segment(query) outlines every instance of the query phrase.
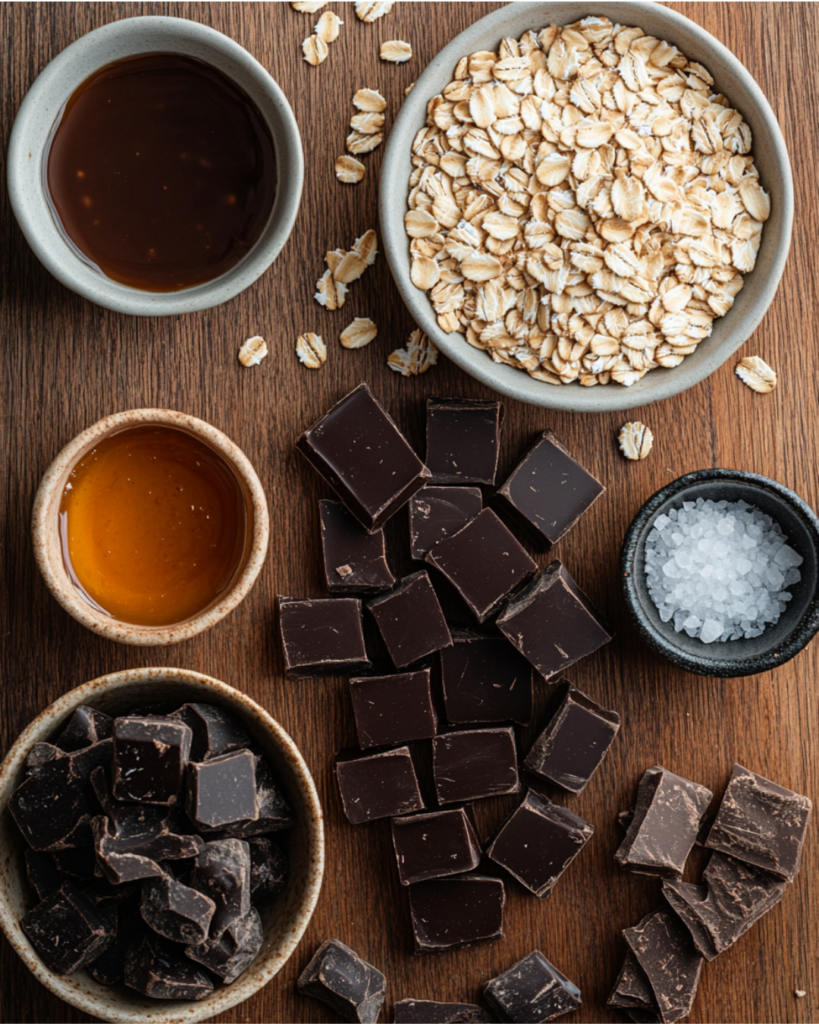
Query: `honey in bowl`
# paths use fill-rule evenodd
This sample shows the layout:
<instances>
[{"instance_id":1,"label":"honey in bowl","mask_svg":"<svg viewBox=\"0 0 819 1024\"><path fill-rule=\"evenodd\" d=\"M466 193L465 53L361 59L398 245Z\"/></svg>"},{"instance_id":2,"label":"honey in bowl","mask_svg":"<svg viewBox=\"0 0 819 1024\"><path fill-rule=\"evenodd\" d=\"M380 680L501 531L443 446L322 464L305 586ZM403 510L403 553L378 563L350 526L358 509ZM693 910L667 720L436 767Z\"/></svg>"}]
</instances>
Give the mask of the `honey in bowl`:
<instances>
[{"instance_id":1,"label":"honey in bowl","mask_svg":"<svg viewBox=\"0 0 819 1024\"><path fill-rule=\"evenodd\" d=\"M45 175L50 205L65 236L82 257L109 278L131 287L154 292L172 292L214 280L237 264L258 239L270 216L276 192L275 150L270 130L256 105L240 87L215 67L190 57L167 53L152 53L120 60L101 68L80 85L66 103L46 157Z\"/></svg>"},{"instance_id":2,"label":"honey in bowl","mask_svg":"<svg viewBox=\"0 0 819 1024\"><path fill-rule=\"evenodd\" d=\"M248 558L251 530L249 506L241 480L221 454L199 437L168 425L129 426L104 438L73 466L64 489L59 510L59 527L64 563L76 589L91 606L124 623L160 627L181 622L204 610L227 591Z\"/></svg>"}]
</instances>

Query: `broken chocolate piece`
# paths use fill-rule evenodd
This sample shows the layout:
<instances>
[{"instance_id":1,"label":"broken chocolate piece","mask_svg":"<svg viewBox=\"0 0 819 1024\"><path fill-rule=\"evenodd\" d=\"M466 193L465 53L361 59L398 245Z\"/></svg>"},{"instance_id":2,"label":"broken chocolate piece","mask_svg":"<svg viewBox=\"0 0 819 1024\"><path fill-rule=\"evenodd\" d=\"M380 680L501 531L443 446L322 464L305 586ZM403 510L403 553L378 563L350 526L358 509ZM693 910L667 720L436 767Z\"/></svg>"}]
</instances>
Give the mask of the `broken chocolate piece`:
<instances>
[{"instance_id":1,"label":"broken chocolate piece","mask_svg":"<svg viewBox=\"0 0 819 1024\"><path fill-rule=\"evenodd\" d=\"M111 944L87 966L88 973L99 983L105 985L113 985L123 981L126 958L130 950L139 944L147 933L147 928L138 910L121 917L115 938Z\"/></svg>"},{"instance_id":2,"label":"broken chocolate piece","mask_svg":"<svg viewBox=\"0 0 819 1024\"><path fill-rule=\"evenodd\" d=\"M487 850L488 857L503 867L528 889L541 899L548 897L561 876L593 835L594 827L567 809L557 805L531 790L520 805L502 824Z\"/></svg>"},{"instance_id":3,"label":"broken chocolate piece","mask_svg":"<svg viewBox=\"0 0 819 1024\"><path fill-rule=\"evenodd\" d=\"M184 958L179 951L157 935L147 934L139 944L131 949L126 957L124 968L124 981L126 985L151 998L169 1000L189 1000L198 1001L206 998L213 990L213 983L206 973Z\"/></svg>"},{"instance_id":4,"label":"broken chocolate piece","mask_svg":"<svg viewBox=\"0 0 819 1024\"><path fill-rule=\"evenodd\" d=\"M369 669L370 663L367 654L363 630L361 600L353 598L317 599L302 599L278 596L280 634L284 651L287 674L294 679L329 674L343 674Z\"/></svg>"},{"instance_id":5,"label":"broken chocolate piece","mask_svg":"<svg viewBox=\"0 0 819 1024\"><path fill-rule=\"evenodd\" d=\"M45 851L61 850L85 844L90 838L89 823L94 810L88 788L74 775L71 756L63 756L39 765L12 794L9 800L8 808L28 845L34 850Z\"/></svg>"},{"instance_id":6,"label":"broken chocolate piece","mask_svg":"<svg viewBox=\"0 0 819 1024\"><path fill-rule=\"evenodd\" d=\"M287 859L279 846L268 837L261 836L249 839L251 863L251 900L256 904L275 898L284 888L287 880Z\"/></svg>"},{"instance_id":7,"label":"broken chocolate piece","mask_svg":"<svg viewBox=\"0 0 819 1024\"><path fill-rule=\"evenodd\" d=\"M189 757L190 761L199 762L250 746L251 740L247 731L237 717L214 705L195 703L188 703L179 708L167 717L178 719L190 727L192 736Z\"/></svg>"},{"instance_id":8,"label":"broken chocolate piece","mask_svg":"<svg viewBox=\"0 0 819 1024\"><path fill-rule=\"evenodd\" d=\"M72 714L63 730L54 742L55 746L66 752L76 751L111 737L113 728L113 720L106 714L90 707L80 706Z\"/></svg>"},{"instance_id":9,"label":"broken chocolate piece","mask_svg":"<svg viewBox=\"0 0 819 1024\"><path fill-rule=\"evenodd\" d=\"M426 486L409 500L411 558L418 560L424 560L429 551L444 538L456 533L481 512L483 506L480 488L473 487L444 487Z\"/></svg>"},{"instance_id":10,"label":"broken chocolate piece","mask_svg":"<svg viewBox=\"0 0 819 1024\"><path fill-rule=\"evenodd\" d=\"M615 854L615 860L622 866L637 873L681 880L686 860L694 844L699 828L713 795L707 788L676 775L657 765L646 771L639 783L635 812L625 838Z\"/></svg>"},{"instance_id":11,"label":"broken chocolate piece","mask_svg":"<svg viewBox=\"0 0 819 1024\"><path fill-rule=\"evenodd\" d=\"M501 402L465 399L432 397L427 400L426 438L427 444L427 466L434 482L439 484L478 483L494 485L497 471L503 413Z\"/></svg>"},{"instance_id":12,"label":"broken chocolate piece","mask_svg":"<svg viewBox=\"0 0 819 1024\"><path fill-rule=\"evenodd\" d=\"M505 902L504 884L500 879L477 875L463 875L450 878L418 882L409 887L410 907L414 932L416 954L428 953L462 947L503 938L503 910Z\"/></svg>"},{"instance_id":13,"label":"broken chocolate piece","mask_svg":"<svg viewBox=\"0 0 819 1024\"><path fill-rule=\"evenodd\" d=\"M211 938L218 938L226 928L250 912L251 871L250 850L247 842L231 838L207 843L196 859L192 872L190 885L215 903L216 909L212 919L209 933Z\"/></svg>"},{"instance_id":14,"label":"broken chocolate piece","mask_svg":"<svg viewBox=\"0 0 819 1024\"><path fill-rule=\"evenodd\" d=\"M537 565L508 529L491 509L484 509L461 530L438 543L426 556L427 561L446 576L455 587L479 622L483 622L497 611L505 600L537 572Z\"/></svg>"},{"instance_id":15,"label":"broken chocolate piece","mask_svg":"<svg viewBox=\"0 0 819 1024\"><path fill-rule=\"evenodd\" d=\"M87 847L76 847L65 850L56 851L49 854L59 872L72 878L87 882L95 879L95 862Z\"/></svg>"},{"instance_id":16,"label":"broken chocolate piece","mask_svg":"<svg viewBox=\"0 0 819 1024\"><path fill-rule=\"evenodd\" d=\"M423 809L424 805L409 747L404 747L377 754L337 761L335 770L345 815L351 823L358 824L386 817L395 817Z\"/></svg>"},{"instance_id":17,"label":"broken chocolate piece","mask_svg":"<svg viewBox=\"0 0 819 1024\"><path fill-rule=\"evenodd\" d=\"M277 783L273 772L265 757L255 757L256 798L258 815L255 819L243 821L225 827L223 832L230 837L244 839L264 833L289 829L294 823L294 816Z\"/></svg>"},{"instance_id":18,"label":"broken chocolate piece","mask_svg":"<svg viewBox=\"0 0 819 1024\"><path fill-rule=\"evenodd\" d=\"M199 944L207 939L211 920L216 910L216 905L212 899L168 876L145 881L142 888L141 913L144 921L158 934L172 941L187 944Z\"/></svg>"},{"instance_id":19,"label":"broken chocolate piece","mask_svg":"<svg viewBox=\"0 0 819 1024\"><path fill-rule=\"evenodd\" d=\"M620 727L620 716L615 712L604 708L570 683L565 683L558 692L560 701L546 727L534 742L523 764L525 769L541 776L574 793L582 791L604 758Z\"/></svg>"},{"instance_id":20,"label":"broken chocolate piece","mask_svg":"<svg viewBox=\"0 0 819 1024\"><path fill-rule=\"evenodd\" d=\"M113 941L116 931L116 918L112 930L110 917L100 913L94 903L69 880L33 908L22 918L21 926L39 956L48 969L60 974L70 974L89 963Z\"/></svg>"},{"instance_id":21,"label":"broken chocolate piece","mask_svg":"<svg viewBox=\"0 0 819 1024\"><path fill-rule=\"evenodd\" d=\"M554 1019L581 1007L581 994L579 989L556 968L538 950L533 952L487 983L483 989L483 997L499 1020L513 1024L537 1024Z\"/></svg>"},{"instance_id":22,"label":"broken chocolate piece","mask_svg":"<svg viewBox=\"0 0 819 1024\"><path fill-rule=\"evenodd\" d=\"M640 966L633 952L629 949L613 989L607 1000L607 1006L623 1009L637 1009L653 1015L659 1020L659 1010L646 974Z\"/></svg>"},{"instance_id":23,"label":"broken chocolate piece","mask_svg":"<svg viewBox=\"0 0 819 1024\"><path fill-rule=\"evenodd\" d=\"M231 923L218 937L209 939L198 945L188 946L184 953L190 958L200 963L221 978L225 984L231 984L245 971L256 958L263 943L263 931L261 919L256 908L252 908L247 915Z\"/></svg>"},{"instance_id":24,"label":"broken chocolate piece","mask_svg":"<svg viewBox=\"0 0 819 1024\"><path fill-rule=\"evenodd\" d=\"M562 564L557 560L552 563L509 603L497 621L497 625L519 651L531 662L544 678L548 679L609 642L613 638L586 596L580 589Z\"/></svg>"},{"instance_id":25,"label":"broken chocolate piece","mask_svg":"<svg viewBox=\"0 0 819 1024\"><path fill-rule=\"evenodd\" d=\"M130 850L126 842L118 841L116 835L111 833L109 819L104 816L98 816L92 819L91 825L97 862L105 877L114 885L162 875L163 871L159 863L150 857Z\"/></svg>"},{"instance_id":26,"label":"broken chocolate piece","mask_svg":"<svg viewBox=\"0 0 819 1024\"><path fill-rule=\"evenodd\" d=\"M52 855L35 851L27 848L24 852L27 879L38 900L44 900L60 887L65 880L58 869Z\"/></svg>"},{"instance_id":27,"label":"broken chocolate piece","mask_svg":"<svg viewBox=\"0 0 819 1024\"><path fill-rule=\"evenodd\" d=\"M177 803L185 767L188 761L192 736L191 730L184 722L165 719L119 717L114 722L114 774L113 793L118 800L168 805Z\"/></svg>"},{"instance_id":28,"label":"broken chocolate piece","mask_svg":"<svg viewBox=\"0 0 819 1024\"><path fill-rule=\"evenodd\" d=\"M400 881L404 885L466 872L478 867L481 856L481 846L470 819L464 810L459 808L396 818L392 820L392 835Z\"/></svg>"},{"instance_id":29,"label":"broken chocolate piece","mask_svg":"<svg viewBox=\"0 0 819 1024\"><path fill-rule=\"evenodd\" d=\"M548 429L537 438L496 494L495 499L496 505L542 549L555 544L566 534L605 491L604 485L571 456L552 432Z\"/></svg>"},{"instance_id":30,"label":"broken chocolate piece","mask_svg":"<svg viewBox=\"0 0 819 1024\"><path fill-rule=\"evenodd\" d=\"M704 961L695 948L688 932L679 919L670 909L663 908L644 917L636 926L624 930L623 936L645 974L654 997L662 1021L675 1022L690 1013L697 990Z\"/></svg>"},{"instance_id":31,"label":"broken chocolate piece","mask_svg":"<svg viewBox=\"0 0 819 1024\"><path fill-rule=\"evenodd\" d=\"M433 740L433 768L437 798L440 804L456 803L518 792L520 788L514 730L510 727L455 732L436 736Z\"/></svg>"},{"instance_id":32,"label":"broken chocolate piece","mask_svg":"<svg viewBox=\"0 0 819 1024\"><path fill-rule=\"evenodd\" d=\"M447 719L451 725L473 724L512 721L526 726L532 719L534 670L527 660L504 638L483 636L465 631L452 631L453 645L440 652L441 676Z\"/></svg>"},{"instance_id":33,"label":"broken chocolate piece","mask_svg":"<svg viewBox=\"0 0 819 1024\"><path fill-rule=\"evenodd\" d=\"M436 720L432 699L429 669L386 676L354 678L350 680L350 689L360 747L365 748L390 745L433 737L436 732Z\"/></svg>"},{"instance_id":34,"label":"broken chocolate piece","mask_svg":"<svg viewBox=\"0 0 819 1024\"><path fill-rule=\"evenodd\" d=\"M488 1024L492 1020L481 1007L474 1004L443 1002L424 1000L402 999L393 1004L393 1024Z\"/></svg>"},{"instance_id":35,"label":"broken chocolate piece","mask_svg":"<svg viewBox=\"0 0 819 1024\"><path fill-rule=\"evenodd\" d=\"M320 946L298 979L297 988L301 993L326 1003L345 1021L355 1024L375 1024L384 1002L386 989L386 979L382 973L338 939L330 939Z\"/></svg>"},{"instance_id":36,"label":"broken chocolate piece","mask_svg":"<svg viewBox=\"0 0 819 1024\"><path fill-rule=\"evenodd\" d=\"M384 533L381 529L369 533L353 515L339 502L324 500L319 502L325 577L328 590L332 593L376 593L388 590L395 584L395 579L387 563Z\"/></svg>"},{"instance_id":37,"label":"broken chocolate piece","mask_svg":"<svg viewBox=\"0 0 819 1024\"><path fill-rule=\"evenodd\" d=\"M336 492L348 508L368 531L378 529L429 480L430 474L366 384L361 384L333 407L296 441L296 448Z\"/></svg>"},{"instance_id":38,"label":"broken chocolate piece","mask_svg":"<svg viewBox=\"0 0 819 1024\"><path fill-rule=\"evenodd\" d=\"M403 668L436 651L449 646L452 642L450 633L434 589L426 571L420 571L404 578L392 591L370 601L368 607L374 618L390 655L396 667Z\"/></svg>"},{"instance_id":39,"label":"broken chocolate piece","mask_svg":"<svg viewBox=\"0 0 819 1024\"><path fill-rule=\"evenodd\" d=\"M35 772L39 767L56 759L64 757L65 753L56 746L52 744L44 742L38 742L33 745L26 758L25 762L26 774L29 775Z\"/></svg>"},{"instance_id":40,"label":"broken chocolate piece","mask_svg":"<svg viewBox=\"0 0 819 1024\"><path fill-rule=\"evenodd\" d=\"M811 799L778 785L736 763L705 846L761 868L789 882L793 882L800 867L801 853L812 808Z\"/></svg>"},{"instance_id":41,"label":"broken chocolate piece","mask_svg":"<svg viewBox=\"0 0 819 1024\"><path fill-rule=\"evenodd\" d=\"M187 770L186 811L194 825L203 830L217 830L238 822L255 819L258 815L256 796L255 757L249 750L245 749L222 755L201 763L188 763Z\"/></svg>"}]
</instances>

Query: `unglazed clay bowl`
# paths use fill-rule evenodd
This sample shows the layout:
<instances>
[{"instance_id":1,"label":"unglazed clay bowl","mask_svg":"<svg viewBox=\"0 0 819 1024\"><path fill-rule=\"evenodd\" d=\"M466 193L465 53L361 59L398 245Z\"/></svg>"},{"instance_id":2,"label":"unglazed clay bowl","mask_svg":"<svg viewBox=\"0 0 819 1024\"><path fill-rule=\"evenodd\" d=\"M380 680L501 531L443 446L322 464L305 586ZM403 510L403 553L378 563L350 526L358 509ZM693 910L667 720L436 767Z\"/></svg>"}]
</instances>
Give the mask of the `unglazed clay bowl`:
<instances>
[{"instance_id":1,"label":"unglazed clay bowl","mask_svg":"<svg viewBox=\"0 0 819 1024\"><path fill-rule=\"evenodd\" d=\"M263 708L225 683L198 673L178 668L142 668L105 675L70 691L44 710L21 734L0 766L0 926L27 968L51 992L84 1012L109 1022L151 1022L155 1024L190 1024L215 1016L242 1002L272 980L294 952L313 914L320 892L324 868L324 835L322 810L311 774L293 740ZM59 975L46 968L23 932L19 922L34 901L27 885L23 855L25 844L7 808L9 797L24 778L24 760L33 745L57 735L77 706L87 705L116 716L153 702L195 702L216 704L240 718L260 750L269 761L296 816L288 853L289 873L286 889L271 903L260 908L265 940L258 958L232 985L220 986L202 1002L168 1002L149 999L123 985L102 986L83 969L70 976Z\"/></svg>"},{"instance_id":2,"label":"unglazed clay bowl","mask_svg":"<svg viewBox=\"0 0 819 1024\"><path fill-rule=\"evenodd\" d=\"M96 304L133 315L174 315L208 308L229 300L252 284L274 261L290 235L298 212L304 177L304 159L298 125L284 93L263 66L240 45L212 28L187 19L159 16L118 19L81 37L52 60L32 84L19 110L10 137L7 164L8 187L12 208L25 237L44 266L63 284ZM253 100L270 129L274 144L278 177L276 197L266 226L249 252L231 270L208 282L172 293L151 292L129 287L107 277L76 254L55 221L48 202L43 166L53 129L69 96L94 72L118 59L153 52L169 52L194 57L219 69L239 85Z\"/></svg>"},{"instance_id":3,"label":"unglazed clay bowl","mask_svg":"<svg viewBox=\"0 0 819 1024\"><path fill-rule=\"evenodd\" d=\"M626 533L621 555L621 568L625 598L639 633L651 646L678 667L698 674L723 677L740 677L764 672L784 664L801 651L819 630L819 517L799 496L781 484L760 475L736 470L710 469L687 474L658 491L640 509ZM759 637L706 644L697 638L675 630L672 622L663 622L648 591L645 572L645 545L647 536L659 515L701 497L713 500L744 501L757 507L780 524L789 544L803 557L801 582L786 588L793 596L776 624L769 624Z\"/></svg>"},{"instance_id":4,"label":"unglazed clay bowl","mask_svg":"<svg viewBox=\"0 0 819 1024\"><path fill-rule=\"evenodd\" d=\"M206 422L183 413L160 409L138 409L115 414L102 419L81 433L59 453L44 475L35 497L32 518L32 537L36 563L50 592L67 612L89 629L116 642L139 646L156 646L174 644L188 639L212 627L237 607L252 588L264 563L269 539L269 518L265 494L255 470L245 455L228 437ZM72 469L79 459L106 437L124 428L146 424L161 424L190 432L214 448L235 471L244 493L247 511L247 542L244 557L227 588L208 606L190 618L168 626L142 626L119 621L92 606L75 587L64 561L59 532L59 509L62 495Z\"/></svg>"},{"instance_id":5,"label":"unglazed clay bowl","mask_svg":"<svg viewBox=\"0 0 819 1024\"><path fill-rule=\"evenodd\" d=\"M445 46L419 76L404 103L389 136L381 172L379 204L383 246L396 284L413 318L445 355L468 373L501 394L525 403L569 411L600 412L630 409L674 396L705 379L728 359L754 331L774 298L789 251L793 216L793 185L787 149L774 113L753 77L735 56L713 36L677 12L654 2L558 2L510 3L479 20ZM456 64L463 57L479 50L496 51L502 37L518 38L527 30L572 23L589 15L603 15L620 25L639 26L648 34L675 45L690 59L702 63L715 78L715 90L723 93L746 120L753 132L753 153L762 183L771 196L771 214L765 226L756 264L728 315L715 321L712 334L677 368L652 370L630 388L615 384L586 388L576 383L557 386L532 379L525 371L493 362L487 353L471 347L460 333L444 334L427 294L415 288L410 279L409 241L404 226L414 136L425 125L428 102L451 81Z\"/></svg>"}]
</instances>

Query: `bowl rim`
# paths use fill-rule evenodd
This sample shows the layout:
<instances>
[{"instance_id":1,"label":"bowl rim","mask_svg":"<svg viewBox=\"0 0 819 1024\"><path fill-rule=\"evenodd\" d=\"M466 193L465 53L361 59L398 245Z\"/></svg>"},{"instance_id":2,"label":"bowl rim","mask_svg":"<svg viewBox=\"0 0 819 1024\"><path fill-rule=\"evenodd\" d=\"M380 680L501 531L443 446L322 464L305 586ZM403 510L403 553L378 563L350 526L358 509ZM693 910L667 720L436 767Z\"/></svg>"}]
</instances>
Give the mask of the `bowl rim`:
<instances>
[{"instance_id":1,"label":"bowl rim","mask_svg":"<svg viewBox=\"0 0 819 1024\"><path fill-rule=\"evenodd\" d=\"M296 949L313 915L321 890L325 865L324 815L312 775L299 749L292 738L271 714L245 694L217 679L192 670L172 667L145 667L109 673L86 682L62 695L37 715L19 735L0 765L0 813L5 813L13 780L33 744L51 733L57 723L80 705L93 702L100 694L124 690L137 682L168 681L197 684L254 715L273 736L294 766L307 810L305 817L313 853L310 859L309 879L297 922L278 949L274 968L260 973L258 983L250 992L238 994L231 986L224 986L211 998L188 1004L183 1012L172 1012L158 1000L156 1013L113 1010L101 1000L81 993L71 983L71 976L60 976L49 970L34 952L20 927L6 894L6 887L0 884L0 926L14 950L38 981L54 994L72 1006L103 1020L133 1024L151 1021L157 1024L191 1024L205 1020L242 1002L266 985L281 969Z\"/></svg>"},{"instance_id":2,"label":"bowl rim","mask_svg":"<svg viewBox=\"0 0 819 1024\"><path fill-rule=\"evenodd\" d=\"M755 675L781 666L797 655L819 631L819 583L809 604L802 616L775 650L742 658L717 659L708 657L707 653L695 658L667 641L653 626L641 612L633 568L640 542L640 536L651 518L661 506L691 484L714 482L735 482L740 485L754 484L767 491L772 492L795 512L812 535L819 555L819 517L801 497L784 485L763 475L741 470L713 468L689 472L655 492L637 511L625 535L621 550L620 567L624 597L632 619L641 637L656 651L683 669L700 675L733 678Z\"/></svg>"},{"instance_id":3,"label":"bowl rim","mask_svg":"<svg viewBox=\"0 0 819 1024\"><path fill-rule=\"evenodd\" d=\"M264 564L268 547L270 531L268 506L261 482L249 459L230 438L204 420L173 410L148 408L127 410L104 417L84 430L60 450L43 475L34 499L31 521L32 540L36 564L51 594L70 615L93 632L119 643L138 646L163 646L187 640L213 627L237 607L252 589ZM58 490L62 488L64 478L83 453L94 443L122 428L153 423L167 425L193 433L214 448L231 466L246 489L249 509L252 513L252 528L249 540L249 553L244 566L227 591L208 607L180 623L164 626L142 626L123 622L98 612L78 595L55 544L55 525L52 513Z\"/></svg>"},{"instance_id":4,"label":"bowl rim","mask_svg":"<svg viewBox=\"0 0 819 1024\"><path fill-rule=\"evenodd\" d=\"M736 56L710 33L680 13L649 0L602 0L597 4L537 2L522 0L504 6L472 24L439 50L416 80L395 121L385 149L379 185L379 214L382 244L395 284L410 314L440 350L459 367L497 393L524 403L563 411L603 413L637 408L677 395L706 379L749 339L773 301L790 251L794 210L794 192L790 160L785 140L775 115L759 84ZM538 14L556 7L573 7L578 18L592 13L609 16L615 22L637 24L644 11L668 23L672 37L677 29L694 36L698 45L713 52L752 96L756 111L771 139L778 181L769 183L783 214L777 238L768 225L768 250L773 254L767 276L754 284L754 302L732 332L695 367L688 362L671 370L657 369L630 387L618 386L582 388L577 384L557 386L534 380L521 370L493 362L485 353L471 348L461 334L448 335L441 330L427 294L416 289L403 269L407 261L408 240L403 226L409 173L409 150L416 131L424 124L426 103L439 89L431 86L444 68L451 72L460 57L476 49L474 40L491 31L502 39L510 17L529 11L533 21L550 21L559 15Z\"/></svg>"},{"instance_id":5,"label":"bowl rim","mask_svg":"<svg viewBox=\"0 0 819 1024\"><path fill-rule=\"evenodd\" d=\"M123 313L142 316L174 315L202 310L226 302L246 289L270 267L290 236L299 210L304 180L304 157L298 124L284 92L263 65L241 45L219 31L189 19L157 15L117 19L87 33L60 51L43 69L30 86L14 118L7 154L7 187L13 213L31 249L47 270L65 286L98 305ZM278 177L276 194L269 219L257 242L238 263L220 276L202 284L174 292L152 292L129 287L92 270L72 251L52 219L39 169L31 195L31 133L39 136L38 113L49 107L50 96L64 91L63 76L77 59L90 58L85 77L116 59L108 48L126 40L142 28L220 52L226 63L253 79L260 92L266 93L280 121L275 126L265 117L273 137ZM52 227L45 232L41 225L46 214ZM140 51L146 53L169 49L167 45ZM98 48L108 55L103 59L93 58ZM229 77L235 78L235 70L221 69Z\"/></svg>"}]
</instances>

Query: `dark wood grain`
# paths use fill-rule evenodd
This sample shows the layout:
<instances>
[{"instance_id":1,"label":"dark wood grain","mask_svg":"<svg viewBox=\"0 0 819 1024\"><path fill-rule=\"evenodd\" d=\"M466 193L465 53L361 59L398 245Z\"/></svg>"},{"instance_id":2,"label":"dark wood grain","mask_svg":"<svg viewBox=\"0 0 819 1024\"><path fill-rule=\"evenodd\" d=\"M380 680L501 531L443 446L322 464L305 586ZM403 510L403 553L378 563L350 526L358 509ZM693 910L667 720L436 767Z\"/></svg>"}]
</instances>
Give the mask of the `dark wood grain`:
<instances>
[{"instance_id":1,"label":"dark wood grain","mask_svg":"<svg viewBox=\"0 0 819 1024\"><path fill-rule=\"evenodd\" d=\"M0 410L0 744L4 752L31 717L68 689L108 671L143 665L183 665L222 678L263 704L292 733L314 774L327 812L328 868L321 901L302 944L285 969L259 994L220 1019L227 1021L331 1021L329 1010L296 994L295 978L320 940L337 935L387 973L390 1002L401 997L474 1000L482 982L538 947L582 988L584 1008L566 1021L614 1021L604 1002L625 949L620 931L658 903L657 883L619 872L611 858L619 840L615 812L629 804L640 773L655 762L720 791L735 760L814 798L819 795L817 645L780 669L754 678L722 681L683 674L643 647L625 616L616 565L621 538L636 509L655 490L683 472L716 465L767 473L819 506L816 336L819 215L817 196L819 89L815 57L819 10L816 4L672 3L730 47L758 79L782 125L795 169L796 215L793 249L778 296L743 353L759 353L778 370L781 386L770 396L757 396L737 381L731 362L686 394L639 412L656 434L656 449L644 463L628 464L618 454L614 436L627 415L579 416L508 404L503 459L505 470L531 434L548 426L608 485L608 493L560 546L559 554L618 630L615 642L571 671L575 682L623 716L622 735L582 796L559 798L596 825L597 834L545 905L509 882L505 942L429 958L413 957L406 894L398 886L386 821L355 829L344 821L332 775L333 752L355 739L344 680L286 682L273 627L275 594L321 594L316 502L327 490L291 449L295 436L349 389L366 379L416 444L421 442L424 399L431 393L489 397L490 392L444 361L422 378L402 379L385 367L386 356L413 328L382 258L354 288L342 313L325 313L311 299L325 252L377 225L377 175L382 153L367 158L368 178L356 188L335 181L332 160L342 151L353 90L363 86L381 88L393 119L407 86L443 44L495 5L480 3L399 4L386 19L369 27L357 21L350 4L336 4L346 23L325 64L313 69L301 60L300 43L315 21L284 4L118 3L0 5L0 36L4 41L0 111L2 151L24 93L49 60L86 31L116 19L147 13L175 14L211 25L236 39L268 68L289 97L304 137L307 171L302 207L293 235L274 267L244 294L213 311L164 319L135 319L99 309L59 285L34 258L12 216L4 188L0 197L0 348L2 403ZM236 612L206 635L178 647L150 651L122 647L92 635L61 610L38 577L31 551L29 517L37 481L58 450L79 431L107 413L142 406L166 406L202 417L230 435L251 458L268 493L274 529L269 558L254 592ZM809 836L801 875L780 906L705 971L692 1021L814 1021L819 1019L819 843ZM78 1021L86 1018L39 987L2 939L0 946L0 1019L5 1021ZM294 338L309 329L330 341L329 362L319 373L308 372L293 357ZM362 352L342 352L334 338L354 315L373 317L381 334ZM267 337L272 353L260 368L246 371L236 362L237 345L253 332ZM386 65L377 59L380 40L411 40L414 58L405 66ZM478 811L485 835L509 808L509 801L490 801ZM406 527L390 525L391 545L406 545Z\"/></svg>"}]
</instances>

